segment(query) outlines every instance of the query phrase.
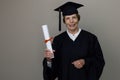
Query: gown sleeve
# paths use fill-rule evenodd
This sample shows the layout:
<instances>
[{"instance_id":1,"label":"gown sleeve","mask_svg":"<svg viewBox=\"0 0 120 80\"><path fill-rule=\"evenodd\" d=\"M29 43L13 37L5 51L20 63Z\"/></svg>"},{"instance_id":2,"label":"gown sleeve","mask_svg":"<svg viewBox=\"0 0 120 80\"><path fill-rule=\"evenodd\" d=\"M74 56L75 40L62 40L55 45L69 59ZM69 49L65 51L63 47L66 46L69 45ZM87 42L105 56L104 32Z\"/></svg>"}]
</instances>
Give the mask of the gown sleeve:
<instances>
[{"instance_id":1,"label":"gown sleeve","mask_svg":"<svg viewBox=\"0 0 120 80\"><path fill-rule=\"evenodd\" d=\"M58 75L58 59L56 55L57 51L58 52L56 48L60 45L56 44L57 42L56 38L54 38L52 46L55 51L54 53L54 57L51 62L51 66L52 65L50 68L47 63L47 59L45 58L44 57L43 64L43 76L44 80L55 80Z\"/></svg>"},{"instance_id":2,"label":"gown sleeve","mask_svg":"<svg viewBox=\"0 0 120 80\"><path fill-rule=\"evenodd\" d=\"M86 57L88 58L85 58L86 65L89 66L88 71L87 69L88 73L88 79L91 80L99 80L100 77L102 73L104 65L105 65L105 63L102 51L99 43L96 36L91 40L90 45L90 49L89 47L90 51L89 49L90 54Z\"/></svg>"},{"instance_id":3,"label":"gown sleeve","mask_svg":"<svg viewBox=\"0 0 120 80\"><path fill-rule=\"evenodd\" d=\"M55 79L57 76L57 70L55 69L57 69L54 64L54 59L52 59L52 67L48 67L46 58L44 58L43 63L43 76L44 80L55 80Z\"/></svg>"}]
</instances>

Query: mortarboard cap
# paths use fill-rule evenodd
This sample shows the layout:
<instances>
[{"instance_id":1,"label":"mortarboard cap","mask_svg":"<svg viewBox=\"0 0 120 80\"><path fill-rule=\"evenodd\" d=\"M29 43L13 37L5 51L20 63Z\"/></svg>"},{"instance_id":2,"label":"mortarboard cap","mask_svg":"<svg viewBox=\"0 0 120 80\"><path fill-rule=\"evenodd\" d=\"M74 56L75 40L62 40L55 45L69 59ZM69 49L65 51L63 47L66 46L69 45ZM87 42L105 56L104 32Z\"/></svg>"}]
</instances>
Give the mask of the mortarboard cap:
<instances>
[{"instance_id":1,"label":"mortarboard cap","mask_svg":"<svg viewBox=\"0 0 120 80\"><path fill-rule=\"evenodd\" d=\"M75 14L78 14L78 12L77 8L83 7L83 5L81 4L76 3L72 2L68 2L59 7L54 10L59 12L59 31L61 31L61 11L63 16Z\"/></svg>"}]
</instances>

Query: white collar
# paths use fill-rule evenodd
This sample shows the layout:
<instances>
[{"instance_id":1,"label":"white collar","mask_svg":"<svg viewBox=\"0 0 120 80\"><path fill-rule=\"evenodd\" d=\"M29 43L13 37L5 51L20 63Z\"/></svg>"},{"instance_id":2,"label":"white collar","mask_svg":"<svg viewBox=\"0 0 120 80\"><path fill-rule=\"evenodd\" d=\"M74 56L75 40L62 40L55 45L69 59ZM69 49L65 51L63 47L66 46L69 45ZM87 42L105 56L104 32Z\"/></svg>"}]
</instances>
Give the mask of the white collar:
<instances>
[{"instance_id":1,"label":"white collar","mask_svg":"<svg viewBox=\"0 0 120 80\"><path fill-rule=\"evenodd\" d=\"M70 38L71 38L74 42L76 38L77 38L81 31L81 29L79 28L77 33L73 34L75 35L71 34L67 29L67 33Z\"/></svg>"}]
</instances>

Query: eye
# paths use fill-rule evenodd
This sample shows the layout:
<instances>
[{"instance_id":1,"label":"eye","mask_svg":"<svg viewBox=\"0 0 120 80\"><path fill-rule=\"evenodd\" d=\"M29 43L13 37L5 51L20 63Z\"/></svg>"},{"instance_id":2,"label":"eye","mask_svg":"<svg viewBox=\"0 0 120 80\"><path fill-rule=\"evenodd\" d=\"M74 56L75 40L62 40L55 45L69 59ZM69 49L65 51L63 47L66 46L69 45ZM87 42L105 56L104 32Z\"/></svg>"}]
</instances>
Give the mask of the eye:
<instances>
[{"instance_id":1,"label":"eye","mask_svg":"<svg viewBox=\"0 0 120 80\"><path fill-rule=\"evenodd\" d=\"M75 16L71 17L74 19L77 19L77 17Z\"/></svg>"},{"instance_id":2,"label":"eye","mask_svg":"<svg viewBox=\"0 0 120 80\"><path fill-rule=\"evenodd\" d=\"M64 19L68 20L71 18L67 17Z\"/></svg>"}]
</instances>

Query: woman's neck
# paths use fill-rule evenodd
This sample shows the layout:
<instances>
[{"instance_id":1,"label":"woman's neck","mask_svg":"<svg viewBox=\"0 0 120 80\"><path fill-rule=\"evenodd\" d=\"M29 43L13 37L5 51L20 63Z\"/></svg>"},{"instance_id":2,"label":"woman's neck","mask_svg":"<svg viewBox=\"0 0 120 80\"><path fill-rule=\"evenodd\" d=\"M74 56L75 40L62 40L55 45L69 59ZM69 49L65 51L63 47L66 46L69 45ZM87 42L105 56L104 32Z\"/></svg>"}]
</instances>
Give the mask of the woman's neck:
<instances>
[{"instance_id":1,"label":"woman's neck","mask_svg":"<svg viewBox=\"0 0 120 80\"><path fill-rule=\"evenodd\" d=\"M68 30L69 33L73 34L73 35L79 31L79 28L74 29L76 30Z\"/></svg>"}]
</instances>

